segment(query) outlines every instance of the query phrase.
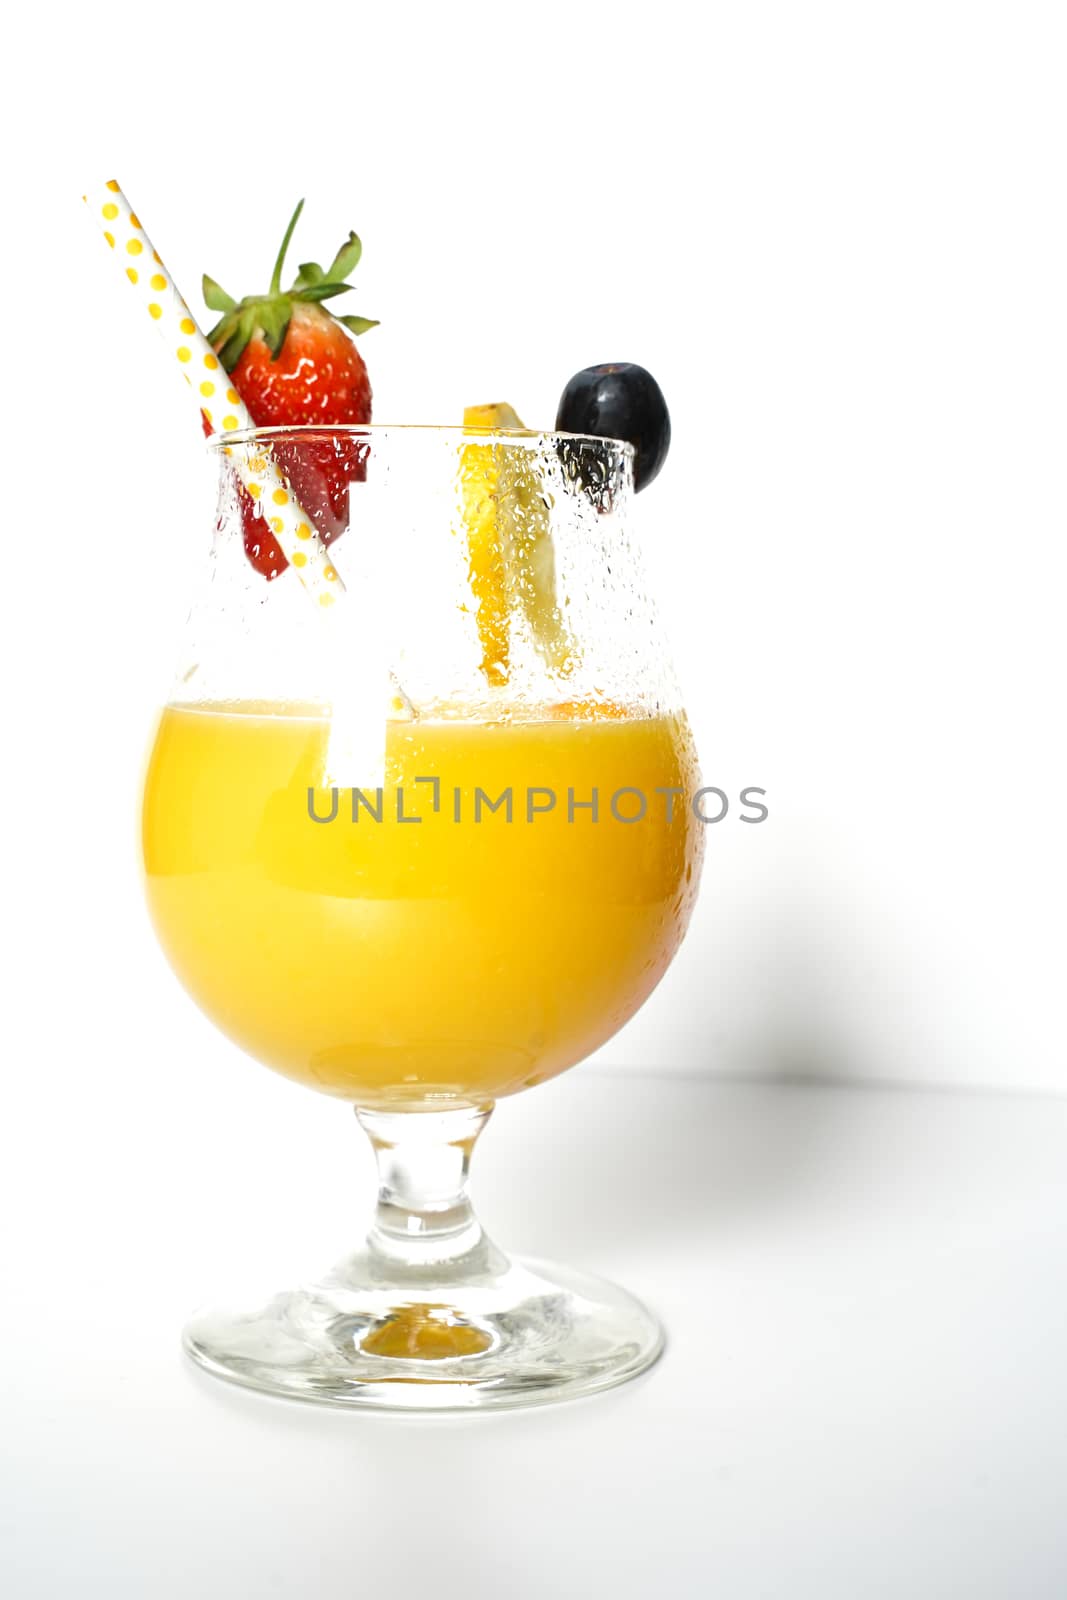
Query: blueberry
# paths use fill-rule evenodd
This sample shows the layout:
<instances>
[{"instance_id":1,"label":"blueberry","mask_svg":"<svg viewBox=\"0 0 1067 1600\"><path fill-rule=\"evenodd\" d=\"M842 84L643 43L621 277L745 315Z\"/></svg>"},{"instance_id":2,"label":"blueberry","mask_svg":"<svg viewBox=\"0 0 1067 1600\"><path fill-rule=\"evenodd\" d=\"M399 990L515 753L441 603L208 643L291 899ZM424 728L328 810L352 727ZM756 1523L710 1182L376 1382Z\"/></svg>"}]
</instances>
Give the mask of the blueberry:
<instances>
[{"instance_id":1,"label":"blueberry","mask_svg":"<svg viewBox=\"0 0 1067 1600\"><path fill-rule=\"evenodd\" d=\"M670 441L670 418L662 392L649 372L634 363L608 363L584 369L569 380L560 401L555 427L561 431L629 441L635 448L634 475L635 488L640 491L656 477L667 455Z\"/></svg>"}]
</instances>

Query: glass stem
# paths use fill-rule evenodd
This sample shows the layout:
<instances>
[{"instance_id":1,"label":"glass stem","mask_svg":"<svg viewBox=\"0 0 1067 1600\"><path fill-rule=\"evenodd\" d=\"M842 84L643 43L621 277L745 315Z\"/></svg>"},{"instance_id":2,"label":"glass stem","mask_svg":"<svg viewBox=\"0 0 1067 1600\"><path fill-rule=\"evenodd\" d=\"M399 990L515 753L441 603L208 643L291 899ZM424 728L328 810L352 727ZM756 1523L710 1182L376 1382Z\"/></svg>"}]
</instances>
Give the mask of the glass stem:
<instances>
[{"instance_id":1,"label":"glass stem","mask_svg":"<svg viewBox=\"0 0 1067 1600\"><path fill-rule=\"evenodd\" d=\"M394 1266L439 1268L470 1259L489 1246L466 1192L472 1150L494 1107L488 1106L424 1112L384 1112L356 1107L356 1117L372 1143L378 1165L379 1191L374 1221L367 1239L371 1253Z\"/></svg>"}]
</instances>

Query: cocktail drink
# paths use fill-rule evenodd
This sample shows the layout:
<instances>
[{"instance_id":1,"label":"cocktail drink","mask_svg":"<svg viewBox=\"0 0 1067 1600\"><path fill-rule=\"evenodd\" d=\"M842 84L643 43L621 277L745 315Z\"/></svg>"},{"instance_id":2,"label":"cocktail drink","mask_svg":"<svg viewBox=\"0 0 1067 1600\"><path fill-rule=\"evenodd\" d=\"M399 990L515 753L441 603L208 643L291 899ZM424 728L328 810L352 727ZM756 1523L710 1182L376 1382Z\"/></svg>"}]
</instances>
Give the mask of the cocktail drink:
<instances>
[{"instance_id":1,"label":"cocktail drink","mask_svg":"<svg viewBox=\"0 0 1067 1600\"><path fill-rule=\"evenodd\" d=\"M145 857L151 914L173 967L206 1011L250 1054L311 1086L383 1110L499 1097L543 1081L587 1055L636 1010L661 976L678 945L688 912L696 842L687 808L676 804L669 824L659 789L691 790L688 740L681 717L563 707L526 711L519 721L468 717L387 724L384 784L372 790L323 788L330 732L326 718L281 707L168 707L146 781Z\"/></svg>"},{"instance_id":2,"label":"cocktail drink","mask_svg":"<svg viewBox=\"0 0 1067 1600\"><path fill-rule=\"evenodd\" d=\"M210 1370L256 1387L344 1404L438 1408L520 1404L601 1389L644 1368L661 1348L655 1319L621 1290L559 1269L511 1263L485 1236L466 1201L465 1178L472 1145L497 1098L536 1086L592 1053L636 1011L662 976L683 936L699 879L701 830L689 803L698 783L694 752L630 536L631 448L615 441L559 435L428 429L332 428L227 435L218 446L221 488L210 581L193 613L175 688L161 718L144 790L144 858L149 906L164 951L192 997L234 1041L266 1065L353 1105L378 1154L382 1193L367 1243L325 1277L251 1311L205 1312L187 1330L187 1349ZM348 478L348 528L332 555L347 587L344 605L318 611L290 581L266 584L245 558L235 467L265 455L299 471L303 484L340 463Z\"/></svg>"}]
</instances>

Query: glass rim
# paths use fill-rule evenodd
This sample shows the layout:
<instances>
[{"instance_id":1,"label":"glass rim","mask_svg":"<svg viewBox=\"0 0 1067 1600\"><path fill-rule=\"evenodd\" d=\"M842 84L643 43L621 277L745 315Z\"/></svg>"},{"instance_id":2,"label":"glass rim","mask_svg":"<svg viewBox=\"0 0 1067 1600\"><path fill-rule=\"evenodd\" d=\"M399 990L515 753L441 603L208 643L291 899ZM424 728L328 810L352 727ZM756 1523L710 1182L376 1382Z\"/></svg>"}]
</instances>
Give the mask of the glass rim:
<instances>
[{"instance_id":1,"label":"glass rim","mask_svg":"<svg viewBox=\"0 0 1067 1600\"><path fill-rule=\"evenodd\" d=\"M635 455L635 446L627 440L561 430L511 429L446 424L378 423L356 424L334 423L303 423L239 429L214 433L207 440L208 448L215 452L222 452L235 446L275 443L287 439L323 437L371 438L389 435L439 437L459 441L467 437L470 441L531 446L559 441L611 450L632 461Z\"/></svg>"}]
</instances>

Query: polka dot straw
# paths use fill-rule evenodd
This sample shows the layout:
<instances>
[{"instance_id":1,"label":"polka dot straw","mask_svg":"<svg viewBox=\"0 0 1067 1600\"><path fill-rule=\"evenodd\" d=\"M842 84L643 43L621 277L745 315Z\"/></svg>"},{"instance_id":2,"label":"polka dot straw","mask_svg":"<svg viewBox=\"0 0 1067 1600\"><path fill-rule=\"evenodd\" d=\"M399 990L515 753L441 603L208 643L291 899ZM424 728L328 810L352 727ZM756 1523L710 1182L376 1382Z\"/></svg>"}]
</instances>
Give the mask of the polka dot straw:
<instances>
[{"instance_id":1,"label":"polka dot straw","mask_svg":"<svg viewBox=\"0 0 1067 1600\"><path fill-rule=\"evenodd\" d=\"M117 182L113 180L83 197L101 227L105 239L161 338L170 350L210 426L216 431L230 432L255 426L216 354L209 345ZM257 502L281 549L309 594L323 607L329 607L345 588L320 538L266 452L253 456L237 450L232 460L248 495Z\"/></svg>"}]
</instances>

